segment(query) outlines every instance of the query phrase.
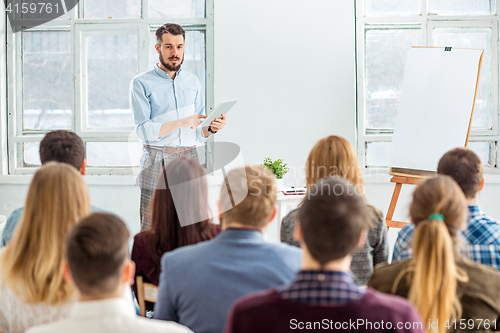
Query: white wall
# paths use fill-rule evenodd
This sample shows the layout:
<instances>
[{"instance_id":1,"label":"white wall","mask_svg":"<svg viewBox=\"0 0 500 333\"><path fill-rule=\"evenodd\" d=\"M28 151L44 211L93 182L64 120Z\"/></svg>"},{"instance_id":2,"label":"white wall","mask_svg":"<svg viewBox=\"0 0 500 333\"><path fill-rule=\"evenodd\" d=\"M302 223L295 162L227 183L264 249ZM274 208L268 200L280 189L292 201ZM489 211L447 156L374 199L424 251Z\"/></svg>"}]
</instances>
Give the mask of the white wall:
<instances>
[{"instance_id":1,"label":"white wall","mask_svg":"<svg viewBox=\"0 0 500 333\"><path fill-rule=\"evenodd\" d=\"M354 1L312 0L250 1L216 0L215 8L215 104L227 99L240 99L228 116L228 126L215 137L219 141L230 141L240 145L245 163L262 163L265 156L274 159L282 158L293 170L283 178L285 185L297 185L301 183L299 171L304 165L309 151L320 138L333 134L342 135L354 144L355 131L355 46Z\"/></svg>"}]
</instances>

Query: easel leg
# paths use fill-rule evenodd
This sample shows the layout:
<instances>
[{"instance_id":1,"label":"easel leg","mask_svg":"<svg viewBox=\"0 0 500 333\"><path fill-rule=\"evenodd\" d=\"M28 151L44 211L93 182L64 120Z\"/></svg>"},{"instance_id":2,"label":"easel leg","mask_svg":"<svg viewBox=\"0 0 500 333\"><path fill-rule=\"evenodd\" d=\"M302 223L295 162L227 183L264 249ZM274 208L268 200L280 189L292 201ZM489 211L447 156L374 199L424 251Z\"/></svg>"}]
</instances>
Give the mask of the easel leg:
<instances>
[{"instance_id":1,"label":"easel leg","mask_svg":"<svg viewBox=\"0 0 500 333\"><path fill-rule=\"evenodd\" d=\"M396 206L402 187L402 183L396 183L392 197L388 211L386 217L387 229L389 230L390 227L393 226L391 222L395 211Z\"/></svg>"},{"instance_id":2,"label":"easel leg","mask_svg":"<svg viewBox=\"0 0 500 333\"><path fill-rule=\"evenodd\" d=\"M386 220L392 220L393 216L400 193L402 188L402 183L396 183L395 187L390 204L389 208L387 213Z\"/></svg>"}]
</instances>

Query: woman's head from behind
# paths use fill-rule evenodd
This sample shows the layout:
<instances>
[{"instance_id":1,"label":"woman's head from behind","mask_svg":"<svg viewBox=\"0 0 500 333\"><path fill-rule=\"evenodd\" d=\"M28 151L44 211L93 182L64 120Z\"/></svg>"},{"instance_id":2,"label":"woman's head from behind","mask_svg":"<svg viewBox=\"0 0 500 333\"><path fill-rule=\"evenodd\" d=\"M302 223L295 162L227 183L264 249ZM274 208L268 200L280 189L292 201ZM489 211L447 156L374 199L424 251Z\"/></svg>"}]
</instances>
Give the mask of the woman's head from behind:
<instances>
[{"instance_id":1,"label":"woman's head from behind","mask_svg":"<svg viewBox=\"0 0 500 333\"><path fill-rule=\"evenodd\" d=\"M439 215L443 216L443 222L435 224L446 227L452 240L456 241L460 230L465 226L467 217L467 206L465 197L460 188L452 178L448 176L441 175L428 179L415 189L412 202L410 206L410 218L417 228L422 223L427 223L436 222L440 219ZM428 217L434 217L437 216L437 220L430 221Z\"/></svg>"},{"instance_id":2,"label":"woman's head from behind","mask_svg":"<svg viewBox=\"0 0 500 333\"><path fill-rule=\"evenodd\" d=\"M171 220L176 219L181 226L186 226L208 219L208 192L205 172L197 160L185 157L180 157L166 164L160 175L152 202L152 220L153 228L158 225L159 220L167 216Z\"/></svg>"},{"instance_id":3,"label":"woman's head from behind","mask_svg":"<svg viewBox=\"0 0 500 333\"><path fill-rule=\"evenodd\" d=\"M22 290L22 295L26 303L38 303L57 304L67 301L73 293L64 281L60 265L64 259L65 247L65 239L67 232L75 226L79 220L90 213L90 205L87 188L81 176L75 168L65 163L50 162L43 165L35 174L31 182L21 218L11 241L2 255L2 271L6 272L3 277L16 294L21 294L17 289Z\"/></svg>"},{"instance_id":4,"label":"woman's head from behind","mask_svg":"<svg viewBox=\"0 0 500 333\"><path fill-rule=\"evenodd\" d=\"M461 308L456 296L457 280L467 280L466 275L458 269L455 263L454 242L458 239L459 231L465 226L467 211L465 196L459 187L451 177L441 175L426 180L415 189L410 207L410 217L415 226L415 232L413 238L413 257L409 271L413 272L412 283L407 298L414 303L425 321L429 319L433 321L437 320L444 322L452 317L457 318L461 312ZM445 328L441 326L437 332L446 332Z\"/></svg>"},{"instance_id":5,"label":"woman's head from behind","mask_svg":"<svg viewBox=\"0 0 500 333\"><path fill-rule=\"evenodd\" d=\"M166 252L182 246L194 244L200 241L210 239L215 236L214 226L210 222L210 212L208 204L208 192L205 172L197 160L184 157L180 157L168 163L163 169L158 181L154 196L151 204L152 214L149 232L153 234L150 246L153 257L159 263L162 254Z\"/></svg>"},{"instance_id":6,"label":"woman's head from behind","mask_svg":"<svg viewBox=\"0 0 500 333\"><path fill-rule=\"evenodd\" d=\"M363 183L361 171L359 167L354 147L344 138L337 136L329 136L319 141L312 149L308 157L306 165L306 174L307 188L309 188L321 179L332 176L339 176L345 178L354 184L359 193L363 193L362 187Z\"/></svg>"}]
</instances>

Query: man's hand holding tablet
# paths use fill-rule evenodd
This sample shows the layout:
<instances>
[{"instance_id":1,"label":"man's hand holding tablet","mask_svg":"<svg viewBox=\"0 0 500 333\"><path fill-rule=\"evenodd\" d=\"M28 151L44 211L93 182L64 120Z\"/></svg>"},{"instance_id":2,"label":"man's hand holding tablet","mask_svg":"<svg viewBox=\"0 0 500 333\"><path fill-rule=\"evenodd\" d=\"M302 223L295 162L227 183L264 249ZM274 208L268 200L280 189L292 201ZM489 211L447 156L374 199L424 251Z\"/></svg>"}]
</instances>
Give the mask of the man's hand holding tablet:
<instances>
[{"instance_id":1,"label":"man's hand holding tablet","mask_svg":"<svg viewBox=\"0 0 500 333\"><path fill-rule=\"evenodd\" d=\"M221 118L215 118L210 124L210 126L213 132L217 132L218 131L224 127L226 123L225 118L226 120L226 116L225 114L221 114Z\"/></svg>"}]
</instances>

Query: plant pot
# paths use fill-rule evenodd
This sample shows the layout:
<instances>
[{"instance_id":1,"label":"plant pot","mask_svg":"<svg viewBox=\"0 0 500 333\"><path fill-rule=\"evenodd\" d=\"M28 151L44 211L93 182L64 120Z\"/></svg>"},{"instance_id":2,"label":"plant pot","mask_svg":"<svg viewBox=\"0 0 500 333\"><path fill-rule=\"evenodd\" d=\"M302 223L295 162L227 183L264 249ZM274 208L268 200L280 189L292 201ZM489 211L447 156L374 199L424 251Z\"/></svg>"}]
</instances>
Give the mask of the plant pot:
<instances>
[{"instance_id":1,"label":"plant pot","mask_svg":"<svg viewBox=\"0 0 500 333\"><path fill-rule=\"evenodd\" d=\"M278 193L282 191L283 189L283 179L276 179L276 185L277 191Z\"/></svg>"}]
</instances>

